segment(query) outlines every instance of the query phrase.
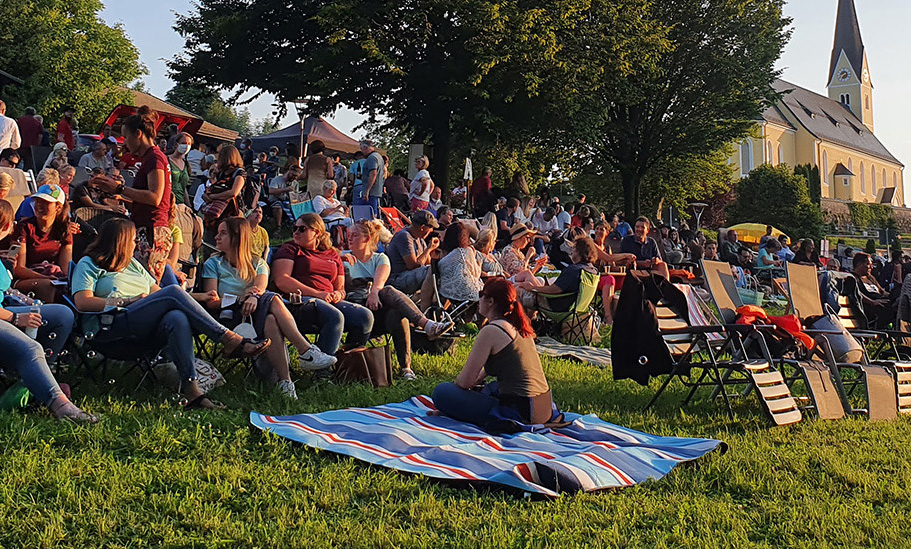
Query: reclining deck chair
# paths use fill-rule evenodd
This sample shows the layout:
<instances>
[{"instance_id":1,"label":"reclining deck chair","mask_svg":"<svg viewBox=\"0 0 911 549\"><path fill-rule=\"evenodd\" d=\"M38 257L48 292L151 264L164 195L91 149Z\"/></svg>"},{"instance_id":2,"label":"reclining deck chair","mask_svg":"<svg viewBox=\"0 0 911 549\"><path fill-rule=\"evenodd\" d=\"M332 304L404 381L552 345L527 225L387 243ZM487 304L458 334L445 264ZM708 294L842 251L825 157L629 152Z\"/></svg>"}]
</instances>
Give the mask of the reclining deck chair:
<instances>
[{"instance_id":1,"label":"reclining deck chair","mask_svg":"<svg viewBox=\"0 0 911 549\"><path fill-rule=\"evenodd\" d=\"M871 361L866 349L865 342L871 339L881 339L882 334L857 330L859 325L851 314L851 308L846 303L839 309L838 320L858 341L863 358L855 363L838 363L833 371L840 369L852 369L857 372L866 389L867 409L870 419L890 419L896 417L897 410L911 414L911 363L898 361ZM786 269L791 302L796 315L805 323L807 319L815 319L826 315L820 297L820 290L815 267L788 263ZM827 338L827 332L807 330L811 334L817 334L822 338ZM842 337L842 332L832 333L830 337Z\"/></svg>"},{"instance_id":2,"label":"reclining deck chair","mask_svg":"<svg viewBox=\"0 0 911 549\"><path fill-rule=\"evenodd\" d=\"M776 425L787 425L802 421L802 415L781 375L774 367L766 349L763 337L755 328L747 326L711 324L702 312L696 293L687 285L674 286L662 281L682 294L686 306L663 297L655 304L648 298L650 308L653 307L657 323L657 335L666 347L656 350L670 360L670 370L658 391L644 409L650 409L675 377L690 389L682 405L686 405L693 399L700 388L713 388L713 395L721 395L730 419L734 417L727 388L731 386L747 386L756 390L762 407ZM625 284L620 307L638 298L634 289L642 285L638 276L632 276ZM754 342L764 351L766 358L746 359L745 342ZM648 357L644 355L638 362L643 367L648 364ZM615 325L614 348L620 335ZM698 369L702 372L693 380L692 369ZM625 285L632 282L630 289Z\"/></svg>"},{"instance_id":3,"label":"reclining deck chair","mask_svg":"<svg viewBox=\"0 0 911 549\"><path fill-rule=\"evenodd\" d=\"M594 328L590 328L587 318L598 315L597 309L593 307L601 275L582 270L578 293L547 294L535 292L535 305L533 309L541 315L540 332L551 333L566 344L575 345L591 345L594 338L593 330L599 325L594 323ZM559 298L574 297L575 301L568 309L563 311L552 309L551 300Z\"/></svg>"},{"instance_id":4,"label":"reclining deck chair","mask_svg":"<svg viewBox=\"0 0 911 549\"><path fill-rule=\"evenodd\" d=\"M829 367L835 360L828 361L829 355L823 355L821 360L803 359L797 356L796 348L791 348L772 356L772 360L777 362L780 373L786 365L796 370L797 375L784 380L791 387L798 377L803 379L809 392L809 398L818 415L824 419L842 419L850 408L846 405L847 399L837 370ZM707 288L723 322L727 324L735 322L737 317L736 310L744 305L736 288L734 276L728 263L707 260L703 260L702 266ZM818 350L816 356L826 351Z\"/></svg>"}]
</instances>

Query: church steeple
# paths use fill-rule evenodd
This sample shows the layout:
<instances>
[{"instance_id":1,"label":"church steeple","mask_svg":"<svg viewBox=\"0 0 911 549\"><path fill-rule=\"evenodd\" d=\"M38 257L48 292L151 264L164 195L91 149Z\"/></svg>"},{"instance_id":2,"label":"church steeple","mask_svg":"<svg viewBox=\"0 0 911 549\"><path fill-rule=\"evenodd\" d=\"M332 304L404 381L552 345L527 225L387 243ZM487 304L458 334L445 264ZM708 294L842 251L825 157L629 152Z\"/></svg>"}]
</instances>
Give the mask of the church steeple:
<instances>
[{"instance_id":1,"label":"church steeple","mask_svg":"<svg viewBox=\"0 0 911 549\"><path fill-rule=\"evenodd\" d=\"M834 44L830 61L829 98L840 102L855 114L872 133L873 129L872 88L870 73L855 6L854 0L839 0L838 5Z\"/></svg>"}]
</instances>

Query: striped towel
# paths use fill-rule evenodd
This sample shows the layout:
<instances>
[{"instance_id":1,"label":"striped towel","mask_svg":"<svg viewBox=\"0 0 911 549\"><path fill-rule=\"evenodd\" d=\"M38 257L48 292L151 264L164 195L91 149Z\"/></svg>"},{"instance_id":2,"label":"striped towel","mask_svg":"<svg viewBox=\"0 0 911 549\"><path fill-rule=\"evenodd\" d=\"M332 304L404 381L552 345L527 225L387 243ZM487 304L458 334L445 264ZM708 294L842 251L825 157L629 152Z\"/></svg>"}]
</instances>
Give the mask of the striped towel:
<instances>
[{"instance_id":1,"label":"striped towel","mask_svg":"<svg viewBox=\"0 0 911 549\"><path fill-rule=\"evenodd\" d=\"M592 491L631 486L649 479L660 479L678 464L694 460L721 446L723 452L727 445L717 440L655 436L609 424L592 415L565 414L570 426L541 433L523 433L495 437L474 426L442 416L426 416L427 412L434 409L432 400L426 396L416 396L404 402L369 408L351 408L320 413L278 417L251 412L250 421L254 426L308 446L327 450L393 469L441 479L497 484L533 493L556 496L564 492Z\"/></svg>"}]
</instances>

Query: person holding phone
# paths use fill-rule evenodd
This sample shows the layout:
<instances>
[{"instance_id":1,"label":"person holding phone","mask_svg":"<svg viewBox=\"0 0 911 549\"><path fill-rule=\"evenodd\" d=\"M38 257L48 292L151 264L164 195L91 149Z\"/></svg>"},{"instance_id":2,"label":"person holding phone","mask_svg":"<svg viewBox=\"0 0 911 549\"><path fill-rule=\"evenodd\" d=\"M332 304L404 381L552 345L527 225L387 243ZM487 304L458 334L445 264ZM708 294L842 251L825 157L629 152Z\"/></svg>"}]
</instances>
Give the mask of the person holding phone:
<instances>
[{"instance_id":1,"label":"person holding phone","mask_svg":"<svg viewBox=\"0 0 911 549\"><path fill-rule=\"evenodd\" d=\"M421 291L422 309L430 305L429 300L433 285L428 285L430 275L430 263L440 245L439 237L430 235L439 227L439 223L431 213L425 210L418 210L412 214L412 221L411 225L397 232L393 237L386 250L386 254L390 259L391 273L387 283L406 294L413 294L425 286L428 291Z\"/></svg>"}]
</instances>

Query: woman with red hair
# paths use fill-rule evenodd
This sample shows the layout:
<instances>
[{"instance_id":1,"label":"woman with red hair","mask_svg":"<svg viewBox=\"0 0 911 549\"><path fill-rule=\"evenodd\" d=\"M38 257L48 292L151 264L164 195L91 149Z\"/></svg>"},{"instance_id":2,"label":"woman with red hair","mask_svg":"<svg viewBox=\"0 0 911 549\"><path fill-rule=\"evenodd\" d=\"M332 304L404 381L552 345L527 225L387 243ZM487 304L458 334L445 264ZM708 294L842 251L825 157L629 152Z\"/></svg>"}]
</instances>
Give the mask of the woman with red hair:
<instances>
[{"instance_id":1,"label":"woman with red hair","mask_svg":"<svg viewBox=\"0 0 911 549\"><path fill-rule=\"evenodd\" d=\"M560 415L555 405L535 347L534 334L530 322L518 300L516 289L508 280L499 277L488 279L479 295L479 313L489 321L478 334L466 364L453 383L443 383L434 388L433 399L439 414L501 432L505 423L516 423L528 425L549 423L559 419ZM488 376L493 376L497 380L479 387Z\"/></svg>"}]
</instances>

